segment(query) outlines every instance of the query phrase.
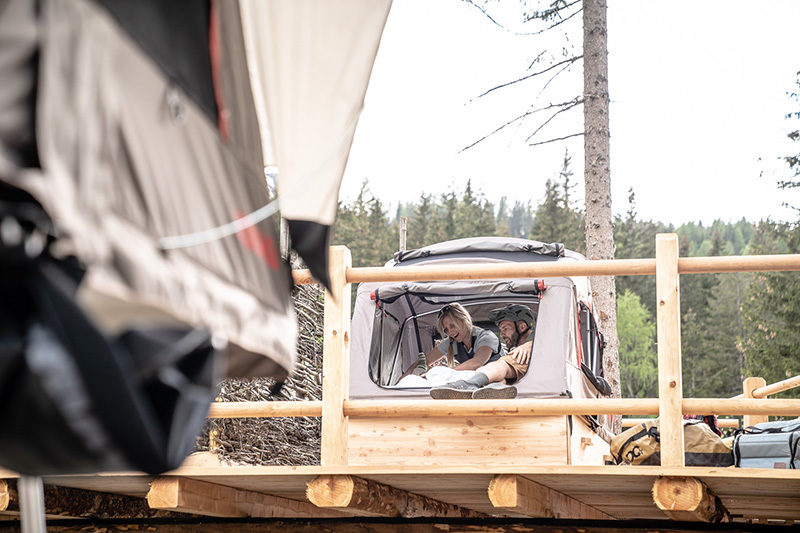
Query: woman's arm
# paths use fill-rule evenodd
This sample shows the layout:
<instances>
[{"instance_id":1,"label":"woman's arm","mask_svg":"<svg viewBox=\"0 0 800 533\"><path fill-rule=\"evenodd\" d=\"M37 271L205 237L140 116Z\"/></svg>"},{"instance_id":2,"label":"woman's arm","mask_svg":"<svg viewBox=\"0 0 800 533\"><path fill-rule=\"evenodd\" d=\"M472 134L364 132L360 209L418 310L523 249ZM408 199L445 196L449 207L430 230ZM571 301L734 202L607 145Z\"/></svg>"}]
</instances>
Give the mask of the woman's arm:
<instances>
[{"instance_id":1,"label":"woman's arm","mask_svg":"<svg viewBox=\"0 0 800 533\"><path fill-rule=\"evenodd\" d=\"M470 359L460 364L455 367L456 370L475 370L483 366L488 361L492 354L492 349L488 346L483 346L478 348L474 356Z\"/></svg>"}]
</instances>

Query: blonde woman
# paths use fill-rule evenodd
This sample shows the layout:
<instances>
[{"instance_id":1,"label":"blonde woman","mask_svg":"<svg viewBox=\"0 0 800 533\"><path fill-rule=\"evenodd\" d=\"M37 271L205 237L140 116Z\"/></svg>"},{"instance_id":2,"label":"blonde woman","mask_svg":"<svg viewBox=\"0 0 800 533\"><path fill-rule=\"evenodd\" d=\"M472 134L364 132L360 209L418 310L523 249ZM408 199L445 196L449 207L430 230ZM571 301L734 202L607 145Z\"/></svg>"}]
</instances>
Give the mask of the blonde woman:
<instances>
[{"instance_id":1,"label":"blonde woman","mask_svg":"<svg viewBox=\"0 0 800 533\"><path fill-rule=\"evenodd\" d=\"M492 332L473 325L471 317L464 307L457 303L445 304L439 311L437 321L437 328L444 338L425 357L427 366L430 366L444 356L447 366L459 370L474 370L492 361L500 359L505 353L497 336Z\"/></svg>"}]
</instances>

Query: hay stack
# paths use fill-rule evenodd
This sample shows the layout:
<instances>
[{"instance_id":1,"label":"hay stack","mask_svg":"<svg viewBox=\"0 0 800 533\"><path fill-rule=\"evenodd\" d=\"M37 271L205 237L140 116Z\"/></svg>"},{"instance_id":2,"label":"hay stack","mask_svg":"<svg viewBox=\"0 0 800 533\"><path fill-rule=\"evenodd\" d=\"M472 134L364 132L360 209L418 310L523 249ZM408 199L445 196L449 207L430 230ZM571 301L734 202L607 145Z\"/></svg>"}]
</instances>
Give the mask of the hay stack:
<instances>
[{"instance_id":1,"label":"hay stack","mask_svg":"<svg viewBox=\"0 0 800 533\"><path fill-rule=\"evenodd\" d=\"M319 418L264 418L260 419L215 419L209 420L205 431L198 444L198 449L214 451L224 462L263 465L312 465L320 463L320 446L321 424ZM322 390L323 296L321 288L316 285L305 285L297 288L293 298L298 317L299 332L298 347L298 360L295 371L277 394L270 394L275 382L269 379L229 379L221 383L217 401L265 401L320 400Z\"/></svg>"}]
</instances>

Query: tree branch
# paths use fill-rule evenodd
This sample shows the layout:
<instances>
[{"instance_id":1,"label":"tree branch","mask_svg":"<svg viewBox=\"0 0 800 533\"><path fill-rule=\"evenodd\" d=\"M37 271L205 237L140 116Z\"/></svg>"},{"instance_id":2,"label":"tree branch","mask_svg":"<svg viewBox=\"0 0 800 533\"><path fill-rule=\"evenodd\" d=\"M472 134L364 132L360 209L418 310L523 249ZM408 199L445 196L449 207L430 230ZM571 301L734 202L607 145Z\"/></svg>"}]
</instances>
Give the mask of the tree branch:
<instances>
[{"instance_id":1,"label":"tree branch","mask_svg":"<svg viewBox=\"0 0 800 533\"><path fill-rule=\"evenodd\" d=\"M512 81L501 84L488 90L469 101L471 102L488 94L496 90L525 80L545 73L561 65L574 63L576 61L584 57L580 55L556 63L543 70L532 73Z\"/></svg>"},{"instance_id":2,"label":"tree branch","mask_svg":"<svg viewBox=\"0 0 800 533\"><path fill-rule=\"evenodd\" d=\"M562 69L556 72L544 85L538 94L536 98L540 97L552 81L562 73L571 68L575 63L570 63L565 65Z\"/></svg>"},{"instance_id":3,"label":"tree branch","mask_svg":"<svg viewBox=\"0 0 800 533\"><path fill-rule=\"evenodd\" d=\"M554 113L525 139L526 142L529 141L550 122L557 116L562 113L567 111L583 103L584 102L583 98L577 97L575 99L565 104L559 105L560 109Z\"/></svg>"},{"instance_id":4,"label":"tree branch","mask_svg":"<svg viewBox=\"0 0 800 533\"><path fill-rule=\"evenodd\" d=\"M489 20L498 27L512 34L520 36L534 36L545 32L565 22L583 10L579 8L576 12L571 14L566 18L562 19L548 27L534 32L518 32L507 27L495 20L483 7L478 5L472 0L463 0L468 4L476 8ZM577 0L553 12L553 14L557 14L560 10L565 9L581 1L582 0ZM536 18L540 18L543 20L548 20L543 17L530 16L523 22L528 22Z\"/></svg>"},{"instance_id":5,"label":"tree branch","mask_svg":"<svg viewBox=\"0 0 800 533\"><path fill-rule=\"evenodd\" d=\"M578 136L583 136L585 132L580 132L574 134L568 135L563 137L555 138L544 141L534 143L530 143L529 146L536 146L559 141Z\"/></svg>"},{"instance_id":6,"label":"tree branch","mask_svg":"<svg viewBox=\"0 0 800 533\"><path fill-rule=\"evenodd\" d=\"M473 147L506 127L531 115L544 110L567 106L574 107L574 106L577 99L572 101L549 105L544 107L528 111L508 121L489 133L467 146L458 151L459 154ZM583 102L581 98L579 103ZM526 141L530 139L529 137Z\"/></svg>"}]
</instances>

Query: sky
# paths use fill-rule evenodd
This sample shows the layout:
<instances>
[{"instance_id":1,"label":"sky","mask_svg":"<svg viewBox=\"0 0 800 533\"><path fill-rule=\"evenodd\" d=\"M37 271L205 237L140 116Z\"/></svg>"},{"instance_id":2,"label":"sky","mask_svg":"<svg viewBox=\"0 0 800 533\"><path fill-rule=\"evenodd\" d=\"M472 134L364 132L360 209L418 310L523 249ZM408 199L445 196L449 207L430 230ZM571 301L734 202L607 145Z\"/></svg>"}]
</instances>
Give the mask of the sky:
<instances>
[{"instance_id":1,"label":"sky","mask_svg":"<svg viewBox=\"0 0 800 533\"><path fill-rule=\"evenodd\" d=\"M612 206L615 215L628 211L628 189L634 188L638 218L676 224L692 221L701 222L796 218L795 212L780 205L786 201L800 206L800 192L778 191L775 180L790 177L782 157L798 150L785 136L795 125L783 117L798 106L789 99L800 67L800 50L796 26L800 16L800 0L722 1L608 0L608 25ZM576 62L550 83L549 72L482 95L487 90L544 68L572 53L581 54L581 14L543 35L523 35L539 28L519 25L521 2L506 0L486 6L498 26L473 7L459 0L395 0L383 35L342 184L340 200L352 201L367 178L370 191L392 210L399 202L416 202L421 194L439 194L451 187L461 191L468 180L495 204L502 196L536 205L543 199L545 180L558 178L566 153L571 161L577 203L583 204L583 137L535 146L529 144L582 131L583 118L580 106L559 115L529 141L530 134L550 116L545 109L505 127L469 149L463 149L523 113L573 99L582 93L582 62Z\"/></svg>"}]
</instances>

